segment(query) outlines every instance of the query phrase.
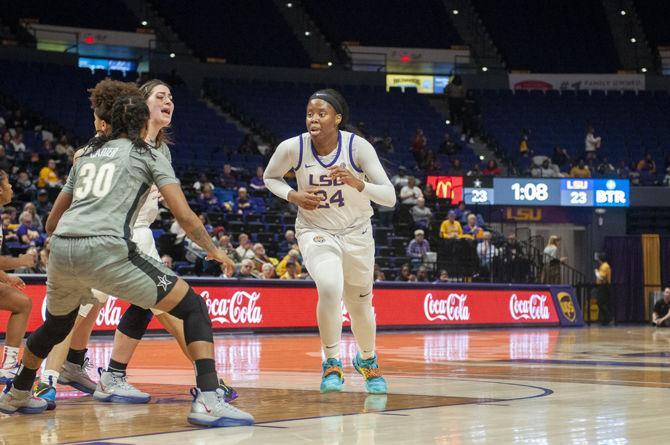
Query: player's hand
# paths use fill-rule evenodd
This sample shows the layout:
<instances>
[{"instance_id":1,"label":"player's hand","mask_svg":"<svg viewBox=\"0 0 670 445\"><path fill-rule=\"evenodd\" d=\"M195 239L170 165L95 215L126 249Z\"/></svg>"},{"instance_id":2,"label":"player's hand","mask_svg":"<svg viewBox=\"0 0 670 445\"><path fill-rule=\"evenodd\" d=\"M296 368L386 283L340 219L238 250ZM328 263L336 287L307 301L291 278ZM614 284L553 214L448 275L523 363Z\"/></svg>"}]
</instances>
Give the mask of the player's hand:
<instances>
[{"instance_id":1,"label":"player's hand","mask_svg":"<svg viewBox=\"0 0 670 445\"><path fill-rule=\"evenodd\" d=\"M292 191L289 193L288 200L293 203L306 210L312 210L316 209L324 198L321 196L316 194L317 189L312 188L302 191Z\"/></svg>"},{"instance_id":2,"label":"player's hand","mask_svg":"<svg viewBox=\"0 0 670 445\"><path fill-rule=\"evenodd\" d=\"M235 264L222 249L217 249L206 256L205 260L220 262L222 269L225 269L227 274L232 272L230 271L234 271Z\"/></svg>"},{"instance_id":3,"label":"player's hand","mask_svg":"<svg viewBox=\"0 0 670 445\"><path fill-rule=\"evenodd\" d=\"M34 267L36 263L37 257L34 251L32 252L19 255L18 259L22 267Z\"/></svg>"},{"instance_id":4,"label":"player's hand","mask_svg":"<svg viewBox=\"0 0 670 445\"><path fill-rule=\"evenodd\" d=\"M23 280L20 277L12 275L8 275L8 277L7 284L18 289L23 289L25 288L25 284Z\"/></svg>"},{"instance_id":5,"label":"player's hand","mask_svg":"<svg viewBox=\"0 0 670 445\"><path fill-rule=\"evenodd\" d=\"M365 186L364 182L357 178L347 169L343 168L339 166L333 166L328 168L329 172L329 176L334 179L340 179L343 183L352 187L359 191L359 192L363 190Z\"/></svg>"}]
</instances>

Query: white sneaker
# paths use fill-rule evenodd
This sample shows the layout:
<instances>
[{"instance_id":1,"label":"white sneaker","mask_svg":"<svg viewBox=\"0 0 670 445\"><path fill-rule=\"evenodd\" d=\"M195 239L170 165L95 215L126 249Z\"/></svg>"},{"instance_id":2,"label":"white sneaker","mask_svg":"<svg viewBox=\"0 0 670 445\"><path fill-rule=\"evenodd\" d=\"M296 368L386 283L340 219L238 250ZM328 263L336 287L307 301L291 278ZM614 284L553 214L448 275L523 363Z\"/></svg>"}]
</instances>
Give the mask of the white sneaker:
<instances>
[{"instance_id":1,"label":"white sneaker","mask_svg":"<svg viewBox=\"0 0 670 445\"><path fill-rule=\"evenodd\" d=\"M225 402L225 392L219 388L215 391L209 391L203 392L196 388L192 388L190 391L194 399L192 403L191 411L188 417L188 422L195 425L214 427L225 427L246 426L254 424L254 419L252 415L241 410Z\"/></svg>"},{"instance_id":2,"label":"white sneaker","mask_svg":"<svg viewBox=\"0 0 670 445\"><path fill-rule=\"evenodd\" d=\"M139 390L127 382L125 374L121 373L105 371L101 368L98 369L100 377L93 395L96 400L105 402L128 403L133 404L144 403L148 403L151 397L150 395Z\"/></svg>"},{"instance_id":3,"label":"white sneaker","mask_svg":"<svg viewBox=\"0 0 670 445\"><path fill-rule=\"evenodd\" d=\"M93 394L97 387L96 382L93 381L88 374L87 369L91 368L88 357L87 357L82 366L68 361L65 361L60 372L58 380L58 384L68 385L78 390L88 394Z\"/></svg>"},{"instance_id":4,"label":"white sneaker","mask_svg":"<svg viewBox=\"0 0 670 445\"><path fill-rule=\"evenodd\" d=\"M0 369L0 384L6 384L12 381L15 377L18 372L19 368L17 364L15 367L9 368L4 368Z\"/></svg>"},{"instance_id":5,"label":"white sneaker","mask_svg":"<svg viewBox=\"0 0 670 445\"><path fill-rule=\"evenodd\" d=\"M7 414L12 414L18 411L19 412L25 414L36 414L41 413L47 409L47 402L41 398L33 397L30 390L18 390L12 387L9 383L6 388L0 396L0 412Z\"/></svg>"}]
</instances>

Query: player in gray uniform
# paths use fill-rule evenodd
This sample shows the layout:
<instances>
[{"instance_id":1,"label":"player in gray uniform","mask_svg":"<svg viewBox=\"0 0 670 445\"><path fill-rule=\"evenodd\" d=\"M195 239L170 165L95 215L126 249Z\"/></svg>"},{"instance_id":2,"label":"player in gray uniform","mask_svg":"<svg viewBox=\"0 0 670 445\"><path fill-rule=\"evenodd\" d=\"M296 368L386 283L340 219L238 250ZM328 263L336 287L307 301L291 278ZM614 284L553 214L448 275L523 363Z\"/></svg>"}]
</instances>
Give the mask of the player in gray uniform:
<instances>
[{"instance_id":1,"label":"player in gray uniform","mask_svg":"<svg viewBox=\"0 0 670 445\"><path fill-rule=\"evenodd\" d=\"M63 340L71 330L80 305L93 302L92 288L124 298L142 308L157 308L183 320L187 348L195 363L197 388L190 390L194 398L188 420L193 424L220 427L254 424L252 416L226 403L224 391L220 387L214 359L213 334L206 304L192 288L161 263L138 251L131 239L133 224L152 184L156 184L173 213L190 238L206 251L209 259L218 261L231 268L233 263L224 252L216 247L197 216L190 210L170 163L161 153L151 150L144 140L149 112L143 100L137 97L122 97L115 103L112 113L112 135L96 137L90 144L73 169L57 201L65 200L67 210L59 221L51 243L50 265L47 277L47 308L45 323L29 336L21 366L15 379L0 397L0 412L10 414L17 411L32 413L46 409L46 401L30 396L30 390L38 368L53 346Z\"/></svg>"}]
</instances>

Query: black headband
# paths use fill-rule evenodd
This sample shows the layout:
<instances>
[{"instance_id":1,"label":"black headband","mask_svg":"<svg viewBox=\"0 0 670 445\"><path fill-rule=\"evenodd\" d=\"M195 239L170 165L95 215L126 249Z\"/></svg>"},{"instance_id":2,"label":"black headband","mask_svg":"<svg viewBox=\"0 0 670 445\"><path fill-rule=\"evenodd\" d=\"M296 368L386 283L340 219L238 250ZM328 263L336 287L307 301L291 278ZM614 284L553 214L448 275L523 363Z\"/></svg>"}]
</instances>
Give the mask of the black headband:
<instances>
[{"instance_id":1,"label":"black headband","mask_svg":"<svg viewBox=\"0 0 670 445\"><path fill-rule=\"evenodd\" d=\"M309 101L316 99L324 100L332 106L335 110L337 114L343 115L343 109L341 104L337 98L331 94L327 92L321 91L317 91L310 97Z\"/></svg>"}]
</instances>

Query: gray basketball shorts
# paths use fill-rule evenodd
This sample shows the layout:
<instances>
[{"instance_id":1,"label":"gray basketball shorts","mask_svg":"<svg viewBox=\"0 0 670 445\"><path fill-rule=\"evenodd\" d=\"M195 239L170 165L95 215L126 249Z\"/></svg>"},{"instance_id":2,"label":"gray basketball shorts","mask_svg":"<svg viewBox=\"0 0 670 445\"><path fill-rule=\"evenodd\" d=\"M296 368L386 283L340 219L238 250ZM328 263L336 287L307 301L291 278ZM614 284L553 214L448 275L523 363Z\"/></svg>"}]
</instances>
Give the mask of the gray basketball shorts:
<instances>
[{"instance_id":1,"label":"gray basketball shorts","mask_svg":"<svg viewBox=\"0 0 670 445\"><path fill-rule=\"evenodd\" d=\"M66 315L82 305L98 301L93 296L91 289L96 289L144 308L151 308L171 291L178 279L174 272L167 268L160 262L140 252L133 242L120 237L106 236L81 237L77 238L54 236L51 242L51 248L47 272L47 310L54 315Z\"/></svg>"}]
</instances>

